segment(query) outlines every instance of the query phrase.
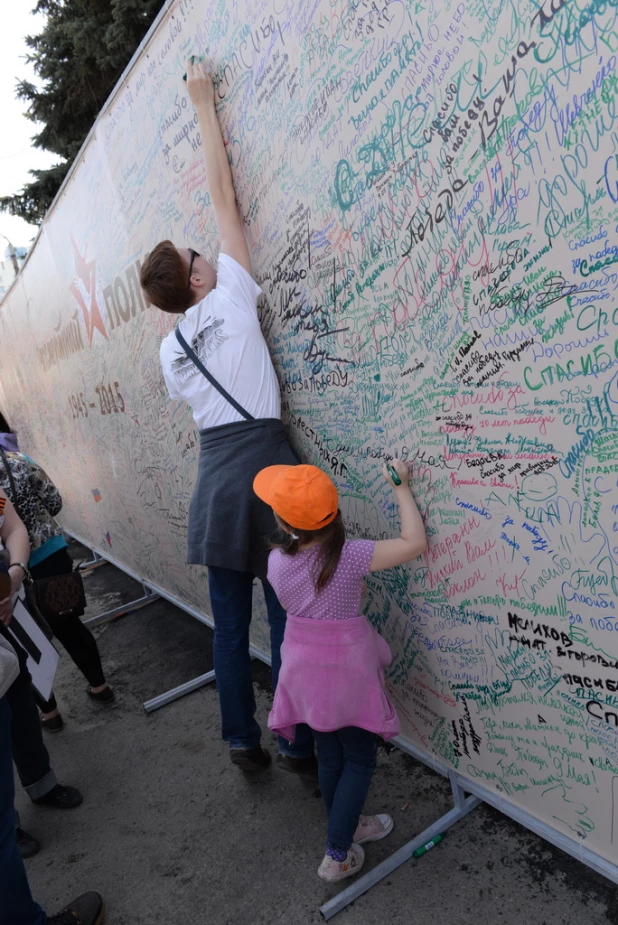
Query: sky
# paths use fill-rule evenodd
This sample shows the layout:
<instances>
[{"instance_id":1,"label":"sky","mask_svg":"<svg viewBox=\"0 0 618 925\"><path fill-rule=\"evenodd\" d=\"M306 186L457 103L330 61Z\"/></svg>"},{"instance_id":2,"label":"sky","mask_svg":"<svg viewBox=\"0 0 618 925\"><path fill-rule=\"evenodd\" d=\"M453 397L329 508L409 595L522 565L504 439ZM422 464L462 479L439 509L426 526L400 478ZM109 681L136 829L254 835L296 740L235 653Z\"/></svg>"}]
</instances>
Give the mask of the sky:
<instances>
[{"instance_id":1,"label":"sky","mask_svg":"<svg viewBox=\"0 0 618 925\"><path fill-rule=\"evenodd\" d=\"M15 89L18 79L28 79L35 82L33 68L23 60L28 51L25 41L26 34L36 34L41 31L44 19L41 15L34 16L29 12L35 0L18 0L3 9L0 33L0 196L13 194L20 191L30 178L28 171L32 169L47 169L59 160L58 156L32 147L31 138L37 131L37 125L24 117L26 103L16 100ZM28 245L37 232L37 227L5 212L0 212L0 235L8 238L15 247ZM0 236L0 255L4 252L6 241Z\"/></svg>"}]
</instances>

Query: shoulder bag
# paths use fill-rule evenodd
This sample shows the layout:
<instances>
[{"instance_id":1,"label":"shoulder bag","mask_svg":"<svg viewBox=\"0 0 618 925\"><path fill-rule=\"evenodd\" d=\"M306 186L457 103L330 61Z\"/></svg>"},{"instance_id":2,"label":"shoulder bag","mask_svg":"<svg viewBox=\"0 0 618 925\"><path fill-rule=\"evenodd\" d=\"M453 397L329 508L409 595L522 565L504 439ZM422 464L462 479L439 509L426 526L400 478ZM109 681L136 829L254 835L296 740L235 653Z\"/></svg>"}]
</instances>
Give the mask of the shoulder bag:
<instances>
[{"instance_id":1,"label":"shoulder bag","mask_svg":"<svg viewBox=\"0 0 618 925\"><path fill-rule=\"evenodd\" d=\"M60 618L80 617L85 613L86 601L82 576L76 568L69 573L38 579L32 579L28 572L24 579L27 603L33 617L37 619L36 609L45 621ZM17 490L10 466L3 449L0 447L0 454L8 475L11 491L13 504L20 519L24 522L19 508Z\"/></svg>"}]
</instances>

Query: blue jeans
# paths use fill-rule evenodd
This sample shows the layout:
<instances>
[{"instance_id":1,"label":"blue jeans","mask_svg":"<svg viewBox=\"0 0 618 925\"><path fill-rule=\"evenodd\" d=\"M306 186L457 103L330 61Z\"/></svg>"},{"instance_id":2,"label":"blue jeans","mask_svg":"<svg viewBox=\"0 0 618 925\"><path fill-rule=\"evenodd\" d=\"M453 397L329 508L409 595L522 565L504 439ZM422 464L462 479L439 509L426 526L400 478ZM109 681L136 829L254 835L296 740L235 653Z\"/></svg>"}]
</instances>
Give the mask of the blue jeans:
<instances>
[{"instance_id":1,"label":"blue jeans","mask_svg":"<svg viewBox=\"0 0 618 925\"><path fill-rule=\"evenodd\" d=\"M229 743L231 748L253 749L260 745L261 729L255 718L256 705L251 672L251 658L249 652L249 631L252 613L253 574L220 567L208 567L211 605L215 624L213 649L215 670L222 721L222 738ZM280 649L285 629L286 614L268 581L263 581L271 638L272 680L273 692L276 688L281 665ZM279 736L280 753L299 758L308 757L314 753L313 736L308 726L299 723L296 728L295 743L291 744Z\"/></svg>"},{"instance_id":2,"label":"blue jeans","mask_svg":"<svg viewBox=\"0 0 618 925\"><path fill-rule=\"evenodd\" d=\"M13 806L14 794L13 771L11 752L11 712L7 697L3 696L0 700L0 925L45 925L47 918L46 914L32 898L23 862L17 848L15 834L15 819Z\"/></svg>"},{"instance_id":3,"label":"blue jeans","mask_svg":"<svg viewBox=\"0 0 618 925\"><path fill-rule=\"evenodd\" d=\"M0 632L13 644L20 663L20 673L9 689L6 695L12 717L11 733L13 758L23 787L32 801L47 794L58 783L50 764L49 755L43 741L41 726L26 661L26 654L22 647L16 644L0 623Z\"/></svg>"},{"instance_id":4,"label":"blue jeans","mask_svg":"<svg viewBox=\"0 0 618 925\"><path fill-rule=\"evenodd\" d=\"M350 726L331 732L313 731L317 747L319 783L328 814L327 846L347 851L350 847L369 789L376 762L377 740L374 734L357 727Z\"/></svg>"}]
</instances>

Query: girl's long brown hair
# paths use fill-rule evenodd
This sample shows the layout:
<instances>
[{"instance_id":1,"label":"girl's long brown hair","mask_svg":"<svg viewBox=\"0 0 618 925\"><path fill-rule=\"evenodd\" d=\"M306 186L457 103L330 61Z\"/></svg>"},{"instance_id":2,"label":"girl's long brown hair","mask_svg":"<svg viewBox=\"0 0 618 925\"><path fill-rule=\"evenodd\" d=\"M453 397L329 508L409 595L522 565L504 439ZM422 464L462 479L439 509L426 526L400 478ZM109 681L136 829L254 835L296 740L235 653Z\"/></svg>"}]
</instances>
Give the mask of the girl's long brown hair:
<instances>
[{"instance_id":1,"label":"girl's long brown hair","mask_svg":"<svg viewBox=\"0 0 618 925\"><path fill-rule=\"evenodd\" d=\"M286 529L291 530L298 539L294 538L290 533L283 532L279 540L275 539L271 544L273 548L281 549L285 554L294 555L299 551L300 547L318 540L320 547L320 554L317 559L321 568L314 580L316 589L319 593L329 583L337 568L346 538L345 529L341 513L338 509L336 518L326 527L313 531L304 531L285 524Z\"/></svg>"}]
</instances>

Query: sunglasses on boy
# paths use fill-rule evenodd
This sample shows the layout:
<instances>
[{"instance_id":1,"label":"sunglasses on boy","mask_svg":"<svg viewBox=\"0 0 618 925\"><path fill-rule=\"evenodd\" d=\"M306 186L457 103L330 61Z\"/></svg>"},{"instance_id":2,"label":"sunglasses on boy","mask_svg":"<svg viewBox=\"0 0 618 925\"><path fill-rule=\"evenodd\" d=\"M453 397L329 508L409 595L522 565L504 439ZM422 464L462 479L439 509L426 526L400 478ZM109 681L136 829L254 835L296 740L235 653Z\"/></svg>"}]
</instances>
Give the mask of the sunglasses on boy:
<instances>
[{"instance_id":1,"label":"sunglasses on boy","mask_svg":"<svg viewBox=\"0 0 618 925\"><path fill-rule=\"evenodd\" d=\"M193 249L189 248L190 259L189 266L189 273L188 278L187 289L190 289L191 285L191 278L193 269L194 261L197 256L200 256L198 252Z\"/></svg>"}]
</instances>

